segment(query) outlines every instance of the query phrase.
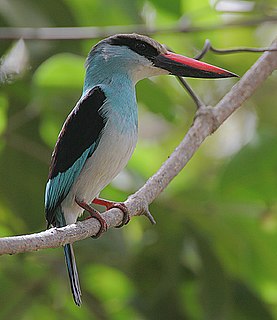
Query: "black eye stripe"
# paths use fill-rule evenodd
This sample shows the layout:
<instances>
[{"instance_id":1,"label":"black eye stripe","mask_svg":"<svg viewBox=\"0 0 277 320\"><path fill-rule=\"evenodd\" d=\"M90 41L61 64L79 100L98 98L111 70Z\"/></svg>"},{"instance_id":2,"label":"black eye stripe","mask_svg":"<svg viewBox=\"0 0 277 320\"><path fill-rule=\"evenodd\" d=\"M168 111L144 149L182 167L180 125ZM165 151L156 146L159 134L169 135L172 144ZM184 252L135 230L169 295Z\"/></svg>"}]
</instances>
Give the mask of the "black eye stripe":
<instances>
[{"instance_id":1,"label":"black eye stripe","mask_svg":"<svg viewBox=\"0 0 277 320\"><path fill-rule=\"evenodd\" d=\"M135 52L139 54L148 58L154 57L159 55L159 53L157 49L148 43L142 40L138 39L121 36L122 37L110 38L109 40L109 44L114 45L122 46L126 46Z\"/></svg>"}]
</instances>

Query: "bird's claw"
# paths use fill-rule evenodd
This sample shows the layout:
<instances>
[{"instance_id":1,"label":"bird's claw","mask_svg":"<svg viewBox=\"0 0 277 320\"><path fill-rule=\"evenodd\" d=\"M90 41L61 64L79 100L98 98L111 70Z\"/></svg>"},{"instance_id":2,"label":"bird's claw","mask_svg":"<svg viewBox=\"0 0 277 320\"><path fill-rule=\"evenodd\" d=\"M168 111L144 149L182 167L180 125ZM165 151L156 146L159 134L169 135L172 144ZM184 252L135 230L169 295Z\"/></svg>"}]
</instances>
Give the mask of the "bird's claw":
<instances>
[{"instance_id":1,"label":"bird's claw","mask_svg":"<svg viewBox=\"0 0 277 320\"><path fill-rule=\"evenodd\" d=\"M104 218L97 212L97 215L92 215L87 218L93 218L97 219L100 224L100 228L98 232L97 231L96 235L93 235L92 238L95 239L99 238L102 234L102 233L107 231L107 224Z\"/></svg>"},{"instance_id":2,"label":"bird's claw","mask_svg":"<svg viewBox=\"0 0 277 320\"><path fill-rule=\"evenodd\" d=\"M117 208L121 210L123 213L123 217L122 221L120 225L116 226L116 228L120 228L129 223L130 219L129 211L128 210L127 206L123 203L114 203L113 208Z\"/></svg>"},{"instance_id":3,"label":"bird's claw","mask_svg":"<svg viewBox=\"0 0 277 320\"><path fill-rule=\"evenodd\" d=\"M115 202L107 200L100 198L95 198L93 201L93 203L98 205L105 206L107 210L109 210L113 208L117 208L121 210L123 213L123 217L122 221L120 225L116 226L116 228L119 228L127 224L130 220L129 210L125 204L121 202Z\"/></svg>"},{"instance_id":4,"label":"bird's claw","mask_svg":"<svg viewBox=\"0 0 277 320\"><path fill-rule=\"evenodd\" d=\"M100 228L96 235L91 236L91 238L96 239L100 237L102 233L107 231L107 224L104 218L95 210L95 212L94 213L90 213L90 215L83 220L86 220L91 218L95 218L100 224Z\"/></svg>"},{"instance_id":5,"label":"bird's claw","mask_svg":"<svg viewBox=\"0 0 277 320\"><path fill-rule=\"evenodd\" d=\"M105 220L96 209L95 209L85 202L77 199L75 199L76 203L81 207L89 212L89 214L91 215L84 219L86 220L91 218L95 218L100 224L100 228L96 235L92 236L92 238L96 239L100 237L100 236L103 232L107 231L107 224Z\"/></svg>"}]
</instances>

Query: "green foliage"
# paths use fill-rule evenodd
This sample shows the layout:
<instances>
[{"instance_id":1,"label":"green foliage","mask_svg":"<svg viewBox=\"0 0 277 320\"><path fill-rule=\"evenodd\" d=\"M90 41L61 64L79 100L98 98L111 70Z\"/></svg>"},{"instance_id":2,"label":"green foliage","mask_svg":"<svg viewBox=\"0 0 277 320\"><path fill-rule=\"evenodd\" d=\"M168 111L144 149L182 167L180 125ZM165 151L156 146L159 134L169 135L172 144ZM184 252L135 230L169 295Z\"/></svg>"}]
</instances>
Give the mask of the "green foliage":
<instances>
[{"instance_id":1,"label":"green foliage","mask_svg":"<svg viewBox=\"0 0 277 320\"><path fill-rule=\"evenodd\" d=\"M150 208L158 223L153 227L142 217L134 218L126 228L112 230L96 241L89 239L74 244L83 293L83 305L79 309L73 304L61 249L47 250L13 256L2 256L0 266L0 319L20 320L47 319L85 319L122 320L162 319L215 320L277 320L277 182L277 143L276 74L273 74L248 102L205 143L191 161ZM0 236L37 232L45 228L43 201L50 156L62 123L81 95L84 72L85 55L97 39L82 41L26 41L30 68L7 83L0 83ZM273 25L263 24L246 28L222 28L221 24L231 18L233 22L264 18L265 14L273 16L275 0L250 2L255 5L250 12L224 12L224 1L215 1L213 8L207 0L181 1L149 0L129 1L93 0L39 1L3 1L0 16L0 25L7 27L63 27L129 25L145 23L165 30L169 26L207 26L207 31L188 33L157 33L153 37L180 53L192 56L202 48L205 39L210 38L214 46L222 48L241 46L268 46L276 33ZM102 192L102 196L114 200L123 200L143 184L146 179L157 170L179 143L192 122L195 108L191 100L174 78L164 76L140 82L137 86L140 121L140 136L137 148L124 173ZM190 80L191 84L207 103L214 105L234 84L236 80ZM209 53L204 60L242 75L257 60L258 54L241 54L219 56ZM7 53L13 44L10 40L1 40L1 56ZM246 1L227 1L235 6L246 5ZM215 31L208 28L217 25Z\"/></svg>"},{"instance_id":2,"label":"green foliage","mask_svg":"<svg viewBox=\"0 0 277 320\"><path fill-rule=\"evenodd\" d=\"M277 139L275 133L260 136L258 139L248 146L241 150L229 164L222 178L220 188L222 192L226 197L240 201L263 201L270 204L276 202L277 186L276 174L277 152L276 146L277 144Z\"/></svg>"},{"instance_id":3,"label":"green foliage","mask_svg":"<svg viewBox=\"0 0 277 320\"><path fill-rule=\"evenodd\" d=\"M33 82L35 86L42 87L43 89L50 88L67 88L69 89L79 87L82 82L84 75L84 60L82 57L73 55L68 53L61 53L51 57L44 62L39 66L34 74L33 78Z\"/></svg>"}]
</instances>

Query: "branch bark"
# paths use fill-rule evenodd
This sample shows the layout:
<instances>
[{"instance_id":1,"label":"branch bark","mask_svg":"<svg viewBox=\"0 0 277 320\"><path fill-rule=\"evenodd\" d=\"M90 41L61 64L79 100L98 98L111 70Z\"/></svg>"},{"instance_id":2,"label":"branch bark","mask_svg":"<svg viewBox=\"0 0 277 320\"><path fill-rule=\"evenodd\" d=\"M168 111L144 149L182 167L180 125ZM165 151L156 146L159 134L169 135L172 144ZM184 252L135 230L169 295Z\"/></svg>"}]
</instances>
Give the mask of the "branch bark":
<instances>
[{"instance_id":1,"label":"branch bark","mask_svg":"<svg viewBox=\"0 0 277 320\"><path fill-rule=\"evenodd\" d=\"M130 213L130 217L148 213L148 207L158 196L184 167L206 138L211 134L237 109L247 100L277 67L277 52L265 52L250 69L232 89L223 98L214 108L210 107L201 107L197 112L193 124L180 144L160 168L145 184L145 185L134 194L129 197L125 203ZM94 219L89 219L61 228L54 228L38 233L33 234L0 238L0 254L12 254L62 246L62 245L84 239L94 235L98 232L100 225L98 221ZM122 212L118 209L112 209L102 214L109 228L114 227L120 224L123 217ZM277 38L272 44L271 48L276 48L277 44Z\"/></svg>"}]
</instances>

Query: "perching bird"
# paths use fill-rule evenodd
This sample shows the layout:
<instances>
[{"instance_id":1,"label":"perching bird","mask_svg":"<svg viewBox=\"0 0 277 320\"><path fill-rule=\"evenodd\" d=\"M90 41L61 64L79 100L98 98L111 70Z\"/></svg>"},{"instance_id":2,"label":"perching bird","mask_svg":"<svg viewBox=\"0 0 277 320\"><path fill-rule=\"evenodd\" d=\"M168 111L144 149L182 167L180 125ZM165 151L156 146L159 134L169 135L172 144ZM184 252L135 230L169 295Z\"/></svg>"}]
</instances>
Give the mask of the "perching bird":
<instances>
[{"instance_id":1,"label":"perching bird","mask_svg":"<svg viewBox=\"0 0 277 320\"><path fill-rule=\"evenodd\" d=\"M101 226L99 234L107 228L106 222L96 210L91 207L90 203L98 203L110 208L116 206L120 207L124 214L123 224L129 221L125 206L97 198L102 189L109 184L126 165L134 150L137 142L138 121L135 85L139 80L152 76L169 74L187 77L204 78L223 78L236 76L233 74L220 68L170 52L163 45L148 37L136 34L117 34L101 41L91 49L86 62L86 74L82 96L66 120L62 128L53 152L45 196L45 209L48 226L62 227L76 222L77 218L86 210L99 221ZM81 293L75 259L71 243L63 247L73 296L75 303L80 306L81 302Z\"/></svg>"}]
</instances>

